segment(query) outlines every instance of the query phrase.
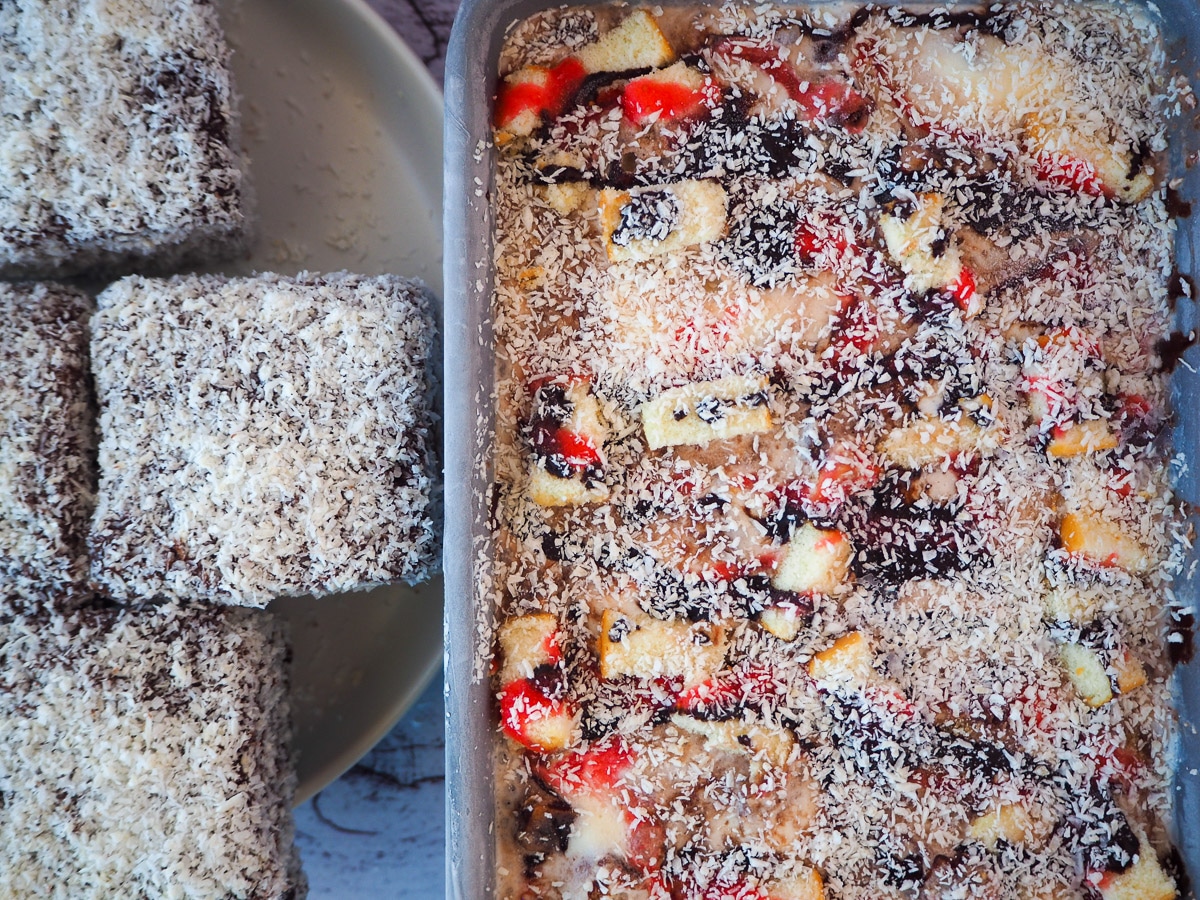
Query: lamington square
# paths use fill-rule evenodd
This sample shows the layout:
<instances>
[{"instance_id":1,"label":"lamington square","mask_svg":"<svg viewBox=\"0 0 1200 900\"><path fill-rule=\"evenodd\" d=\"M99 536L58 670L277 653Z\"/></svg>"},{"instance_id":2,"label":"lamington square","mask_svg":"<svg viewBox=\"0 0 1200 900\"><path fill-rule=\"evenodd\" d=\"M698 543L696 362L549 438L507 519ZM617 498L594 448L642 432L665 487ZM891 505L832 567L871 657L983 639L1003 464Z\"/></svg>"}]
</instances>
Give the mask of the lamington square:
<instances>
[{"instance_id":1,"label":"lamington square","mask_svg":"<svg viewBox=\"0 0 1200 900\"><path fill-rule=\"evenodd\" d=\"M86 533L95 495L93 412L88 365L87 319L91 308L91 299L77 290L54 284L18 285L0 284L0 580L10 589L30 596L35 594L65 596L84 590L88 575Z\"/></svg>"},{"instance_id":2,"label":"lamington square","mask_svg":"<svg viewBox=\"0 0 1200 900\"><path fill-rule=\"evenodd\" d=\"M290 807L295 781L290 765L285 643L280 625L272 615L252 610L174 606L131 608L92 605L67 613L52 607L20 614L0 602L0 846L0 897L213 897L264 900L296 900L307 892L294 845Z\"/></svg>"},{"instance_id":3,"label":"lamington square","mask_svg":"<svg viewBox=\"0 0 1200 900\"><path fill-rule=\"evenodd\" d=\"M432 419L428 364L435 335L427 296L420 283L392 276L302 273L295 277L264 275L248 278L189 276L162 280L130 276L102 292L93 324L92 360L100 409L100 487L90 540L93 581L110 596L123 602L158 597L264 607L274 596L330 593L425 576L437 551L432 505Z\"/></svg>"},{"instance_id":4,"label":"lamington square","mask_svg":"<svg viewBox=\"0 0 1200 900\"><path fill-rule=\"evenodd\" d=\"M168 270L238 253L247 243L246 185L237 147L234 95L227 63L229 55L214 4L200 0L128 3L117 0L18 0L0 5L0 277L54 277L86 271Z\"/></svg>"}]
</instances>

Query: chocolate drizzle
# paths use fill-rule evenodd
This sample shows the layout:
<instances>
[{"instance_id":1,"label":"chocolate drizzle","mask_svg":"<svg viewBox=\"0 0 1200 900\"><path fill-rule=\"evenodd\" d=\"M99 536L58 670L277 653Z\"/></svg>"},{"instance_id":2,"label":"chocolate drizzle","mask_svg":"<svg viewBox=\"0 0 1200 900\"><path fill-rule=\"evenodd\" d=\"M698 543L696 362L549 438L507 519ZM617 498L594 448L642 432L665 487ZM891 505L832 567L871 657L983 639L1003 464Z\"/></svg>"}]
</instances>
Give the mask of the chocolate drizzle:
<instances>
[{"instance_id":1,"label":"chocolate drizzle","mask_svg":"<svg viewBox=\"0 0 1200 900\"><path fill-rule=\"evenodd\" d=\"M1197 335L1194 331L1187 334L1176 331L1171 333L1166 337L1155 342L1155 353L1159 360L1160 369L1165 372L1172 372L1183 357L1187 350L1197 342Z\"/></svg>"},{"instance_id":2,"label":"chocolate drizzle","mask_svg":"<svg viewBox=\"0 0 1200 900\"><path fill-rule=\"evenodd\" d=\"M1192 212L1192 203L1182 197L1176 189L1168 187L1166 193L1166 200L1167 210L1170 215L1176 218L1186 218L1191 216Z\"/></svg>"},{"instance_id":3,"label":"chocolate drizzle","mask_svg":"<svg viewBox=\"0 0 1200 900\"><path fill-rule=\"evenodd\" d=\"M1195 617L1193 613L1174 607L1171 612L1171 623L1168 631L1167 648L1168 657L1173 665L1185 665L1192 660L1194 653L1194 641Z\"/></svg>"},{"instance_id":4,"label":"chocolate drizzle","mask_svg":"<svg viewBox=\"0 0 1200 900\"><path fill-rule=\"evenodd\" d=\"M953 28L967 31L978 31L1004 39L1006 31L1012 23L1012 12L999 3L986 7L946 9L940 8L927 12L917 13L903 7L888 6L871 3L858 8L849 18L845 24L832 33L830 40L840 43L848 41L875 15L883 16L898 26L908 28L927 27L938 31Z\"/></svg>"},{"instance_id":5,"label":"chocolate drizzle","mask_svg":"<svg viewBox=\"0 0 1200 900\"><path fill-rule=\"evenodd\" d=\"M1168 294L1173 306L1176 300L1184 298L1196 298L1195 280L1189 275L1181 273L1177 269L1172 272L1168 285Z\"/></svg>"}]
</instances>

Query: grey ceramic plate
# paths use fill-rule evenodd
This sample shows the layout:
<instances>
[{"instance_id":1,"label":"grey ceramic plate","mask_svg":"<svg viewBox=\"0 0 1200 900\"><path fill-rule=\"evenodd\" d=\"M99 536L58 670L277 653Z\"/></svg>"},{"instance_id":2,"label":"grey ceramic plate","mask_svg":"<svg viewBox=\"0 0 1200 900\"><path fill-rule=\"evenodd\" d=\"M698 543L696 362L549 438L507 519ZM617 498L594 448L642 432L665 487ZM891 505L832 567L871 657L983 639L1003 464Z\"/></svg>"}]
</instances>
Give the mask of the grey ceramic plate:
<instances>
[{"instance_id":1,"label":"grey ceramic plate","mask_svg":"<svg viewBox=\"0 0 1200 900\"><path fill-rule=\"evenodd\" d=\"M225 273L347 269L367 274L392 273L423 278L440 297L442 257L442 99L424 67L386 24L359 0L222 0L222 15L234 54L233 69L242 98L243 140L256 190L260 232L252 257L219 267ZM436 673L442 657L442 587L439 579L415 589L399 586L314 600L303 598L277 601L271 606L290 622L294 642L293 697L300 803L350 767L390 729Z\"/></svg>"}]
</instances>

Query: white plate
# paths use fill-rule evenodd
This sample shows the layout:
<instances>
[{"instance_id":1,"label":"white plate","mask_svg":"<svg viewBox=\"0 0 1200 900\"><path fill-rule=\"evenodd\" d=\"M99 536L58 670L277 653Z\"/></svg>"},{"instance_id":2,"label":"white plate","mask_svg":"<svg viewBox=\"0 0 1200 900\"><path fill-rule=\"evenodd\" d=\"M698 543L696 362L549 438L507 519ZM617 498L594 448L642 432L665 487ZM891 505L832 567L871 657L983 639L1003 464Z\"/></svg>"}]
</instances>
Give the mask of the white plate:
<instances>
[{"instance_id":1,"label":"white plate","mask_svg":"<svg viewBox=\"0 0 1200 900\"><path fill-rule=\"evenodd\" d=\"M218 268L227 274L347 269L366 274L392 273L423 278L440 298L442 262L442 98L427 71L389 27L359 0L222 0L223 21L234 52L233 69L242 101L243 137L257 198L259 236L253 256ZM300 803L338 777L387 733L438 670L442 656L442 587L440 578L417 589L397 586L321 599L279 599L270 607L289 620L294 644L293 705Z\"/></svg>"}]
</instances>

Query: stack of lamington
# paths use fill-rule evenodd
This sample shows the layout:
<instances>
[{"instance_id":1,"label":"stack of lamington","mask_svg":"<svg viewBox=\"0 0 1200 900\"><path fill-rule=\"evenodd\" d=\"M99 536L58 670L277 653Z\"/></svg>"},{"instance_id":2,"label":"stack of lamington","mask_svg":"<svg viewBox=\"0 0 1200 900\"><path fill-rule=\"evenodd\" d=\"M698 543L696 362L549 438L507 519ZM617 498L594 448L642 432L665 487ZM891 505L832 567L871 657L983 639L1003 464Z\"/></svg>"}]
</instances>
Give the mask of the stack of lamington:
<instances>
[{"instance_id":1,"label":"stack of lamington","mask_svg":"<svg viewBox=\"0 0 1200 900\"><path fill-rule=\"evenodd\" d=\"M123 278L93 298L75 287L43 282L0 283L0 847L0 897L146 897L295 898L306 892L292 840L286 646L280 625L264 608L274 596L341 591L425 575L434 560L428 360L434 334L422 286L398 277L301 274L297 276ZM245 252L248 220L225 45L213 8L206 0L15 0L0 5L0 276L28 278L169 271Z\"/></svg>"}]
</instances>

